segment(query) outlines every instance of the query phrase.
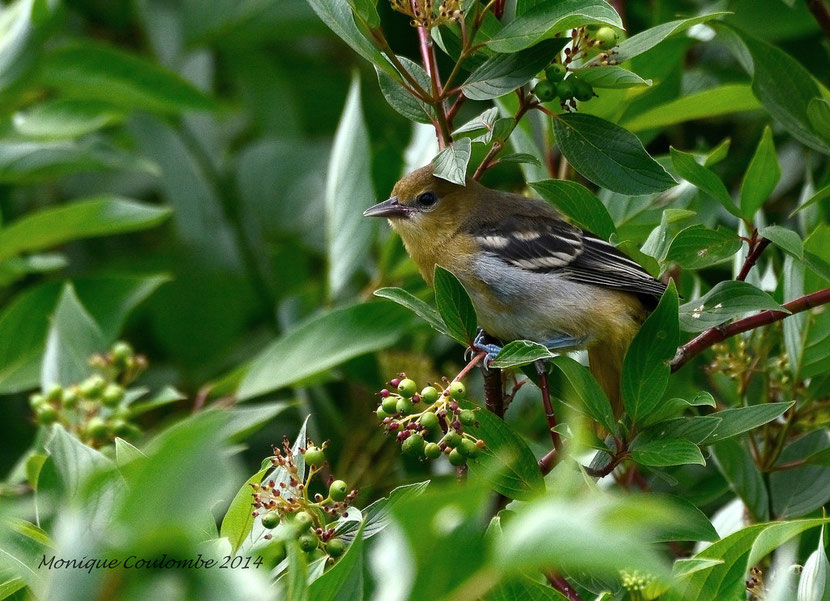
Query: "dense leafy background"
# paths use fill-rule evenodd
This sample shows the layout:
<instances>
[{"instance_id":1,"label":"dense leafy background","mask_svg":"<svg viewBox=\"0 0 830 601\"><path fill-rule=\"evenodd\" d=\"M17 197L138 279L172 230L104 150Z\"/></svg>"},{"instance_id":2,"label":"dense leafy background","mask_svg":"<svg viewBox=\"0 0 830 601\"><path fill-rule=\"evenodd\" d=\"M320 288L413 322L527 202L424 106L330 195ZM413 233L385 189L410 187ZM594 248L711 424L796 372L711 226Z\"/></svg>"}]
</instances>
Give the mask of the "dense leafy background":
<instances>
[{"instance_id":1,"label":"dense leafy background","mask_svg":"<svg viewBox=\"0 0 830 601\"><path fill-rule=\"evenodd\" d=\"M459 177L459 156L476 166L518 102L510 92L536 75L538 50L555 22L566 28L593 20L627 27L630 36L619 48L623 66L594 81L599 97L554 120L532 111L515 128L502 161L483 176L489 186L524 191L528 182L575 222L631 250L649 270L671 274L677 283L648 328L666 344L636 343L623 384L633 440L613 496L603 493L574 469L558 469L547 477L548 496L531 500L544 484L533 462L550 444L535 385L523 386L504 417L482 420L479 436L516 454L471 470L470 484L460 489L445 462L436 468L404 457L376 426L374 392L401 369L421 383L458 373L471 316L422 304L433 299L389 228L360 217L365 207L385 197L402 172L430 161L437 151L430 107L404 94L395 70L354 24L348 3L373 20L372 1L302 0L18 0L0 4L0 453L3 474L0 597L86 599L114 589L121 598L274 598L318 599L475 597L488 591L491 599L560 599L538 576L551 565L578 583L583 594L626 599L619 572L682 577L671 594L691 599L743 599L745 572L757 564L780 567L768 599L827 599L827 561L817 527L829 498L830 320L826 311L806 312L710 351L669 377L670 347L705 329L827 287L830 281L828 43L803 0L617 2L623 21L604 1L508 2L514 23L485 22L489 44L462 75L469 98L454 124L472 123L445 162L449 177ZM337 565L306 589L323 567L297 558L275 588L263 572L182 572L169 577L33 571L35 559L50 546L65 556L229 553L250 523L230 520L217 531L229 503L283 435L295 438L308 415L307 435L329 441L330 471L361 490L355 506L364 508L399 486L432 479L429 489L399 489L372 511L357 542ZM36 427L26 397L42 384L77 382L89 372L85 357L124 337L151 362L138 384L160 393L141 410L142 437L98 453L61 430ZM585 414L614 432L605 397L579 364L557 358L552 376L559 415ZM420 62L415 30L383 0L376 8L394 52ZM746 256L747 223L772 242L744 284L734 281ZM561 432L586 465L603 445L574 418ZM561 151L572 161L571 182L548 181ZM489 488L518 499L484 530L497 502ZM514 347L501 365L525 364L538 349ZM809 578L785 580L789 566L806 562ZM484 401L476 371L468 380L472 400ZM459 41L444 27L441 45L454 55ZM803 410L802 419L784 422L792 400ZM426 81L418 63L404 62L415 78ZM454 62L439 51L438 64L445 73ZM201 405L223 408L189 417Z\"/></svg>"}]
</instances>

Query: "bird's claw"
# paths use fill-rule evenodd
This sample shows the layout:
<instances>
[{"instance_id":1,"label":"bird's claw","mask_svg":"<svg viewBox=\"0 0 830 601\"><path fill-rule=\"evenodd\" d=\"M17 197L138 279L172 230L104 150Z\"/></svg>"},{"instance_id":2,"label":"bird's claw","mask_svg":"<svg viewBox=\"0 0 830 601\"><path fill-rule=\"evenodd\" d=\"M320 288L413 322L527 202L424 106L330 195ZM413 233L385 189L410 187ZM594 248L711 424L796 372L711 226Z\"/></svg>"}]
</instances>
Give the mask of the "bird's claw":
<instances>
[{"instance_id":1,"label":"bird's claw","mask_svg":"<svg viewBox=\"0 0 830 601\"><path fill-rule=\"evenodd\" d=\"M485 370L488 370L491 363L502 350L501 346L484 342L485 335L483 330L479 330L472 347L468 348L467 351L472 359L472 355L482 352L487 353L483 359L482 364ZM465 351L465 358L467 356Z\"/></svg>"}]
</instances>

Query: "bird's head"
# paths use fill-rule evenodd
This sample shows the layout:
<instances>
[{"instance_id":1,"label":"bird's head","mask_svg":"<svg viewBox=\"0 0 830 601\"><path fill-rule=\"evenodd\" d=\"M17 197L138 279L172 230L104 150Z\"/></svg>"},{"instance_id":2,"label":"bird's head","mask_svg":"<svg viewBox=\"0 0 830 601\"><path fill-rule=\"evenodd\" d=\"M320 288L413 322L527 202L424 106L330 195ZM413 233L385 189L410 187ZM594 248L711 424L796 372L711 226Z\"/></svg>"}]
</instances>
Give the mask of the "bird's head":
<instances>
[{"instance_id":1,"label":"bird's head","mask_svg":"<svg viewBox=\"0 0 830 601\"><path fill-rule=\"evenodd\" d=\"M468 179L466 186L457 185L433 175L433 166L430 164L407 174L394 186L391 197L387 200L371 207L364 212L365 216L386 217L391 225L401 236L408 247L416 237L422 239L424 243L439 240L453 233L457 228L463 214L470 209L470 205L474 202L478 183Z\"/></svg>"}]
</instances>

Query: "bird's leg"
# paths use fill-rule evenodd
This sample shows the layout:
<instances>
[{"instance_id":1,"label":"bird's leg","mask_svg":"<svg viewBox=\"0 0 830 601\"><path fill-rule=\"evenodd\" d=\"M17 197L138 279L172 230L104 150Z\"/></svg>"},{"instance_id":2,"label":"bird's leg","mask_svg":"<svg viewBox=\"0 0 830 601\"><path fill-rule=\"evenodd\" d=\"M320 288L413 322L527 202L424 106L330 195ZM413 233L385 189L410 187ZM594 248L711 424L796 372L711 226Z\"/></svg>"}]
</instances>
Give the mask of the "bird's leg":
<instances>
[{"instance_id":1,"label":"bird's leg","mask_svg":"<svg viewBox=\"0 0 830 601\"><path fill-rule=\"evenodd\" d=\"M489 368L490 363L492 362L502 349L502 347L496 344L487 343L484 341L486 336L485 332L480 328L477 335L474 340L473 345L468 351L474 353L483 351L487 353L482 363L485 370Z\"/></svg>"},{"instance_id":2,"label":"bird's leg","mask_svg":"<svg viewBox=\"0 0 830 601\"><path fill-rule=\"evenodd\" d=\"M579 347L584 343L588 336L585 336L578 338L565 334L557 334L552 337L541 342L545 347L552 351L560 350L569 348L571 349Z\"/></svg>"},{"instance_id":3,"label":"bird's leg","mask_svg":"<svg viewBox=\"0 0 830 601\"><path fill-rule=\"evenodd\" d=\"M558 453L561 448L561 440L559 435L555 429L557 423L550 396L547 379L547 367L544 359L535 361L535 365L539 380L539 387L542 394L542 399L549 430L554 448Z\"/></svg>"}]
</instances>

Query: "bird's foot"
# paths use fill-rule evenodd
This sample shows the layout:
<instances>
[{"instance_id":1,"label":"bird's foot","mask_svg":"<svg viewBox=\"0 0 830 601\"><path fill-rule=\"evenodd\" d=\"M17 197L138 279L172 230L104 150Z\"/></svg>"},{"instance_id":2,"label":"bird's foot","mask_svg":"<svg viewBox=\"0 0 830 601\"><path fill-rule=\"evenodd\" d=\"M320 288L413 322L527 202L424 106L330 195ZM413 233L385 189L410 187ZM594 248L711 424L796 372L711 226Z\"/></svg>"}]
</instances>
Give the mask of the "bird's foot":
<instances>
[{"instance_id":1,"label":"bird's foot","mask_svg":"<svg viewBox=\"0 0 830 601\"><path fill-rule=\"evenodd\" d=\"M587 336L585 336L578 338L565 334L559 334L539 342L549 350L553 351L579 347L586 341Z\"/></svg>"},{"instance_id":2,"label":"bird's foot","mask_svg":"<svg viewBox=\"0 0 830 601\"><path fill-rule=\"evenodd\" d=\"M502 350L502 347L498 345L484 342L485 334L483 330L480 329L472 345L465 353L465 358L469 355L470 358L476 354L482 352L486 353L482 363L486 371L488 369L490 364Z\"/></svg>"}]
</instances>

